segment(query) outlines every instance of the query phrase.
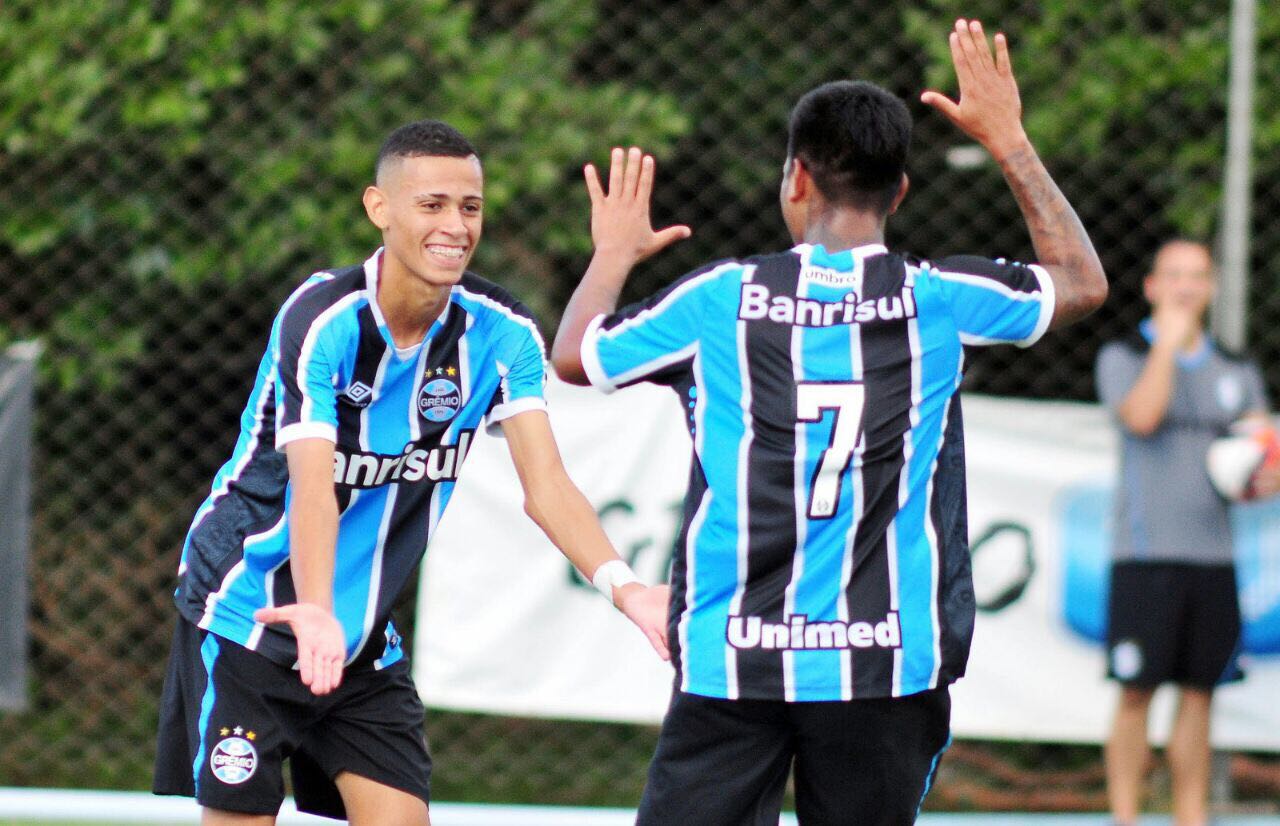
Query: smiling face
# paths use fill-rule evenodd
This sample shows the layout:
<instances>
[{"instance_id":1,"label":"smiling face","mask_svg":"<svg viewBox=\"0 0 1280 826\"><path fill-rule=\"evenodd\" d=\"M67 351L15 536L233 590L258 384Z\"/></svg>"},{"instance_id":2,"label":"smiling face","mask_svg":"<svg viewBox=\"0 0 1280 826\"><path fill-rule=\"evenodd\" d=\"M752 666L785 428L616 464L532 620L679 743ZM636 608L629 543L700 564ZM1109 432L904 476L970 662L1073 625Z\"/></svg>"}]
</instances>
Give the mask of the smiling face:
<instances>
[{"instance_id":1,"label":"smiling face","mask_svg":"<svg viewBox=\"0 0 1280 826\"><path fill-rule=\"evenodd\" d=\"M481 235L483 214L483 174L477 156L459 157L420 155L387 159L378 170L377 183L365 191L364 202L369 219L382 231L385 250L384 272L407 275L427 285L443 287L458 283L472 256Z\"/></svg>"}]
</instances>

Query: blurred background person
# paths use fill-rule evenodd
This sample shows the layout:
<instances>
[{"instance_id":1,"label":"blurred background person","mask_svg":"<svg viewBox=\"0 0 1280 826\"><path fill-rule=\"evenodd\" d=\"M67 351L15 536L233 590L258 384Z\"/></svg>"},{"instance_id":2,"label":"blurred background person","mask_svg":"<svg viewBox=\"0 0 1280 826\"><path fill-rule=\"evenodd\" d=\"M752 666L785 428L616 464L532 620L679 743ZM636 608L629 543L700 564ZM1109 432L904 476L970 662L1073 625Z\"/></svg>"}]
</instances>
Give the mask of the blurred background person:
<instances>
[{"instance_id":1,"label":"blurred background person","mask_svg":"<svg viewBox=\"0 0 1280 826\"><path fill-rule=\"evenodd\" d=\"M1209 250L1201 243L1179 239L1166 242L1158 250L1142 288L1153 311L1128 338L1106 344L1099 352L1096 369L1098 396L1121 426L1121 462L1116 497L1108 625L1108 676L1121 684L1120 698L1105 751L1109 803L1117 824L1136 824L1149 757L1148 712L1155 689L1164 682L1178 685L1180 700L1166 750L1172 776L1174 822L1180 826L1206 824L1211 758L1209 739L1211 703L1215 686L1244 677L1237 660L1242 631L1228 503L1214 488L1205 467L1209 444L1242 422L1265 426L1267 403L1262 376L1254 363L1219 346L1205 330L1205 316L1215 293L1216 273ZM1280 475L1270 471L1258 478L1255 493L1268 496L1280 489Z\"/></svg>"}]
</instances>

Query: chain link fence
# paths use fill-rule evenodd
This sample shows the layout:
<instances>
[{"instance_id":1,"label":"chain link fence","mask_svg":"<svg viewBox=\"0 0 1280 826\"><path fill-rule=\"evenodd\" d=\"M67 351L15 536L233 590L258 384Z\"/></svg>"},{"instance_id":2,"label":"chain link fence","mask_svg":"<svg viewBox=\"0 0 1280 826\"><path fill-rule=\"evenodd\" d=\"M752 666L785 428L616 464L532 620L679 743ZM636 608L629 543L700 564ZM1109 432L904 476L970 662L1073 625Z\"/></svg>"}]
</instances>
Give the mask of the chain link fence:
<instances>
[{"instance_id":1,"label":"chain link fence","mask_svg":"<svg viewBox=\"0 0 1280 826\"><path fill-rule=\"evenodd\" d=\"M232 2L109 0L93 4L16 0L0 7L0 343L35 337L44 342L35 451L30 709L0 713L0 785L142 788L148 786L157 701L173 615L171 596L181 539L214 471L229 453L275 308L315 268L361 261L379 241L359 205L377 147L390 128L421 117L445 118L468 134L484 154L489 218L474 269L508 287L536 311L549 335L588 257L587 204L579 170L585 160L605 161L610 145L639 143L660 158L654 221L689 223L696 234L638 271L626 296L638 298L705 260L789 246L776 204L789 108L800 93L824 80L853 76L875 80L906 98L917 120L909 196L890 224L889 244L927 256L963 252L1033 260L1029 240L997 169L917 97L926 86L955 91L944 38L956 14L979 16L1009 32L1030 134L1091 233L1114 284L1110 301L1093 317L1026 352L1000 347L972 354L966 388L974 392L1090 400L1092 359L1101 341L1130 330L1145 313L1139 281L1158 242L1177 233L1212 240L1219 211L1226 102L1228 3L1205 0L1105 3L930 0L905 5L853 0L489 0L368 0ZM429 713L440 799L631 805L637 800L656 732L646 728ZM966 745L949 758L932 804L954 807L1103 806L1097 748ZM1265 80L1280 76L1280 5L1260 2L1250 337L1274 393L1280 389L1280 299L1271 263L1280 251L1280 87ZM1034 795L1046 776L1066 792L1048 803Z\"/></svg>"}]
</instances>

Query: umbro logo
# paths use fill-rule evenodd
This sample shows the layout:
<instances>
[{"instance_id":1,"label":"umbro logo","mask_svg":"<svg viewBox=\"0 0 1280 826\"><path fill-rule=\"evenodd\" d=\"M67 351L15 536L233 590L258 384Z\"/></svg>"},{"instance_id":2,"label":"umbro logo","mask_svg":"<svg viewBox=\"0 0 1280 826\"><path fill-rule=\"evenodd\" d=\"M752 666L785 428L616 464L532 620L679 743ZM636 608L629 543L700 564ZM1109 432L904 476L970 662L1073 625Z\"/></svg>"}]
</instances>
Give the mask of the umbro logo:
<instances>
[{"instance_id":1,"label":"umbro logo","mask_svg":"<svg viewBox=\"0 0 1280 826\"><path fill-rule=\"evenodd\" d=\"M362 382L358 381L352 384L338 396L340 400L356 407L365 407L372 401L372 388Z\"/></svg>"}]
</instances>

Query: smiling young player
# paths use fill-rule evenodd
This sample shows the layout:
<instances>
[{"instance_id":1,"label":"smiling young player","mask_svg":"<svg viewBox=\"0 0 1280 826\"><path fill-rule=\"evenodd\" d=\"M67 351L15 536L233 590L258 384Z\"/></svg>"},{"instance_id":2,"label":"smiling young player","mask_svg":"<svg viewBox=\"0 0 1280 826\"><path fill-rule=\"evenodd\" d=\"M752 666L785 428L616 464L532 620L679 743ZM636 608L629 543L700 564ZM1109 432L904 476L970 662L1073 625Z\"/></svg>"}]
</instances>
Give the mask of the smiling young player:
<instances>
[{"instance_id":1,"label":"smiling young player","mask_svg":"<svg viewBox=\"0 0 1280 826\"><path fill-rule=\"evenodd\" d=\"M505 434L526 498L526 510L559 549L638 626L665 658L666 587L643 587L612 549L590 505L565 474L544 410L544 346L530 313L505 291L466 270L482 233L484 175L476 152L460 132L438 121L420 121L393 131L377 156L376 182L363 193L368 216L385 242L364 264L315 273L289 297L277 315L232 455L195 516L182 553L176 601L180 613L164 689L154 791L196 797L204 808L204 823L271 824L283 798L283 761L290 757L298 808L360 824L391 826L428 824L430 761L422 731L423 712L390 610L424 551L446 508L476 429L482 423Z\"/></svg>"}]
</instances>

